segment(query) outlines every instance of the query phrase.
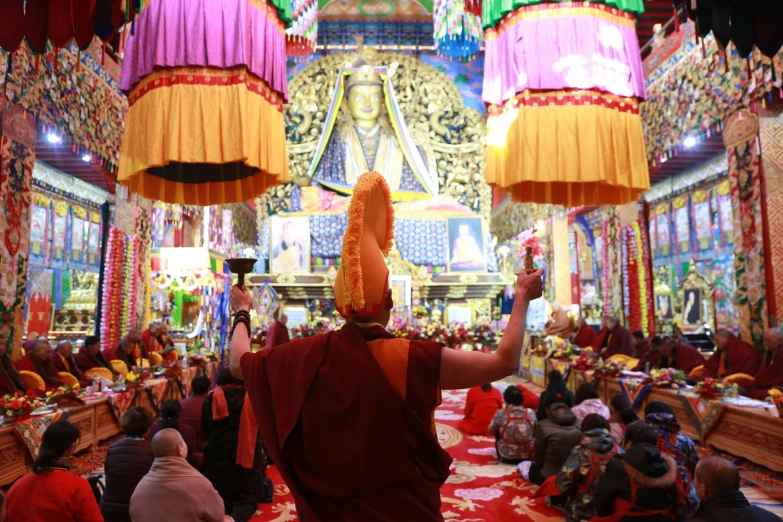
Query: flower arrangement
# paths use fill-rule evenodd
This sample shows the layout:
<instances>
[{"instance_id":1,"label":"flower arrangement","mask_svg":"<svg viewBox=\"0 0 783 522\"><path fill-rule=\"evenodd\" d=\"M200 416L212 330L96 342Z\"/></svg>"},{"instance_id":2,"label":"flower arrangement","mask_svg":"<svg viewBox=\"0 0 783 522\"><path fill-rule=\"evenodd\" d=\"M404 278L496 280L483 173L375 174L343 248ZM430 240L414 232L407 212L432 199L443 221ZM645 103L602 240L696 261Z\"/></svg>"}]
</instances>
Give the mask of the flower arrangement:
<instances>
[{"instance_id":1,"label":"flower arrangement","mask_svg":"<svg viewBox=\"0 0 783 522\"><path fill-rule=\"evenodd\" d=\"M555 359L565 360L569 360L576 355L571 344L566 344L558 348L556 348L551 357Z\"/></svg>"},{"instance_id":2,"label":"flower arrangement","mask_svg":"<svg viewBox=\"0 0 783 522\"><path fill-rule=\"evenodd\" d=\"M535 229L529 229L522 232L516 236L516 240L519 241L519 247L515 252L516 257L521 260L525 258L526 254L526 247L532 247L532 254L535 262L541 261L544 256L544 251L539 237Z\"/></svg>"},{"instance_id":3,"label":"flower arrangement","mask_svg":"<svg viewBox=\"0 0 783 522\"><path fill-rule=\"evenodd\" d=\"M731 385L720 379L706 378L704 381L697 383L696 388L697 393L709 397L720 397L726 392Z\"/></svg>"},{"instance_id":4,"label":"flower arrangement","mask_svg":"<svg viewBox=\"0 0 783 522\"><path fill-rule=\"evenodd\" d=\"M299 338L310 337L322 333L326 333L335 329L335 324L328 321L320 320L318 321L310 321L300 325L291 329L291 336L294 338Z\"/></svg>"},{"instance_id":5,"label":"flower arrangement","mask_svg":"<svg viewBox=\"0 0 783 522\"><path fill-rule=\"evenodd\" d=\"M779 412L779 413L783 412L783 390L780 388L771 388L768 392L768 396L766 399L766 401L776 406Z\"/></svg>"},{"instance_id":6,"label":"flower arrangement","mask_svg":"<svg viewBox=\"0 0 783 522\"><path fill-rule=\"evenodd\" d=\"M597 365L600 360L586 355L581 355L572 362L572 368L579 371L587 371L596 369Z\"/></svg>"},{"instance_id":7,"label":"flower arrangement","mask_svg":"<svg viewBox=\"0 0 783 522\"><path fill-rule=\"evenodd\" d=\"M677 388L682 385L683 385L686 378L685 374L682 370L670 368L665 368L661 369L653 369L650 373L650 377L652 384L658 387L666 387Z\"/></svg>"},{"instance_id":8,"label":"flower arrangement","mask_svg":"<svg viewBox=\"0 0 783 522\"><path fill-rule=\"evenodd\" d=\"M0 413L3 413L6 422L15 422L26 419L35 410L43 405L42 401L36 398L35 394L31 389L26 394L22 392L18 391L13 395L6 395L0 398Z\"/></svg>"},{"instance_id":9,"label":"flower arrangement","mask_svg":"<svg viewBox=\"0 0 783 522\"><path fill-rule=\"evenodd\" d=\"M47 391L45 400L46 404L55 404L59 406L67 404L72 405L84 405L85 403L81 396L87 392L81 389L78 383L74 385L67 385L59 387L55 390Z\"/></svg>"},{"instance_id":10,"label":"flower arrangement","mask_svg":"<svg viewBox=\"0 0 783 522\"><path fill-rule=\"evenodd\" d=\"M596 362L595 366L595 370L596 374L607 376L618 376L626 369L625 366L616 361L603 360L599 358Z\"/></svg>"}]
</instances>

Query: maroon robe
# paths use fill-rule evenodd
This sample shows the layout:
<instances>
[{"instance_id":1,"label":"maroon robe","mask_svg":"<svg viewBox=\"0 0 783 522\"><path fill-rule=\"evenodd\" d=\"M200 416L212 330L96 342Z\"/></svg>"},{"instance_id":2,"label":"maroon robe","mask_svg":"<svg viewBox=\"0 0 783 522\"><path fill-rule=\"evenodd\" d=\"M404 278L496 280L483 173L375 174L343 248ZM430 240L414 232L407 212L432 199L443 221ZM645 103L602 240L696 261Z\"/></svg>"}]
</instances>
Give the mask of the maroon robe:
<instances>
[{"instance_id":1,"label":"maroon robe","mask_svg":"<svg viewBox=\"0 0 783 522\"><path fill-rule=\"evenodd\" d=\"M439 373L442 347L436 343L396 340L381 326L361 329L351 322L340 330L293 341L284 347L242 355L241 366L245 383L264 443L294 497L300 518L308 522L364 522L370 520L378 522L442 522L440 488L448 476L451 457L440 447L432 426L432 414L439 401ZM390 383L367 343L381 341L385 343L402 342L409 351L404 398Z\"/></svg>"},{"instance_id":2,"label":"maroon robe","mask_svg":"<svg viewBox=\"0 0 783 522\"><path fill-rule=\"evenodd\" d=\"M649 361L649 370L654 369L659 366L661 358L661 353L657 348L652 346L650 342L646 340L645 344L639 354L639 362L633 371L645 371L646 365Z\"/></svg>"},{"instance_id":3,"label":"maroon robe","mask_svg":"<svg viewBox=\"0 0 783 522\"><path fill-rule=\"evenodd\" d=\"M703 378L724 378L733 374L744 373L753 376L757 373L761 359L758 350L752 345L737 338L734 334L730 334L727 346L722 350L716 350L710 358L704 364ZM723 371L719 372L721 365L722 360Z\"/></svg>"},{"instance_id":4,"label":"maroon robe","mask_svg":"<svg viewBox=\"0 0 783 522\"><path fill-rule=\"evenodd\" d=\"M57 375L57 371L49 358L45 361L38 361L33 358L33 352L31 349L25 356L14 363L17 371L29 371L38 374L43 380L46 388L55 388L64 385Z\"/></svg>"},{"instance_id":5,"label":"maroon robe","mask_svg":"<svg viewBox=\"0 0 783 522\"><path fill-rule=\"evenodd\" d=\"M618 324L610 334L611 336L608 346L600 354L603 359L608 359L614 355L626 355L633 358L635 352L632 335L626 328Z\"/></svg>"},{"instance_id":6,"label":"maroon robe","mask_svg":"<svg viewBox=\"0 0 783 522\"><path fill-rule=\"evenodd\" d=\"M600 331L594 338L592 345L593 351L596 353L600 353L604 345L609 334L608 328L604 327Z\"/></svg>"},{"instance_id":7,"label":"maroon robe","mask_svg":"<svg viewBox=\"0 0 783 522\"><path fill-rule=\"evenodd\" d=\"M750 390L749 395L753 398L760 400L765 400L768 395L768 389L779 386L783 386L783 346L781 346L775 352L769 364L764 364L764 367L757 373L755 381ZM761 362L766 363L766 358Z\"/></svg>"},{"instance_id":8,"label":"maroon robe","mask_svg":"<svg viewBox=\"0 0 783 522\"><path fill-rule=\"evenodd\" d=\"M89 379L86 379L75 363L73 356L69 357L64 362L55 349L50 355L50 359L57 372L67 372L74 376L79 382L81 387L89 386Z\"/></svg>"},{"instance_id":9,"label":"maroon robe","mask_svg":"<svg viewBox=\"0 0 783 522\"><path fill-rule=\"evenodd\" d=\"M132 355L133 354L126 354L121 348L120 343L114 347L106 350L105 349L104 356L108 361L117 360L124 361L129 371L135 366L136 366L136 362Z\"/></svg>"},{"instance_id":10,"label":"maroon robe","mask_svg":"<svg viewBox=\"0 0 783 522\"><path fill-rule=\"evenodd\" d=\"M77 368L83 373L93 368L101 368L101 367L109 369L114 374L116 374L110 362L105 358L103 353L99 350L95 355L90 354L86 346L82 346L80 350L73 358Z\"/></svg>"},{"instance_id":11,"label":"maroon robe","mask_svg":"<svg viewBox=\"0 0 783 522\"><path fill-rule=\"evenodd\" d=\"M279 321L276 321L268 328L267 333L265 349L269 349L290 342L289 332L288 331L287 326Z\"/></svg>"},{"instance_id":12,"label":"maroon robe","mask_svg":"<svg viewBox=\"0 0 783 522\"><path fill-rule=\"evenodd\" d=\"M696 348L684 342L679 342L676 348L668 359L666 367L680 369L687 375L695 368L701 365L705 364L705 357Z\"/></svg>"},{"instance_id":13,"label":"maroon robe","mask_svg":"<svg viewBox=\"0 0 783 522\"><path fill-rule=\"evenodd\" d=\"M4 352L0 356L0 396L11 395L18 391L26 392L26 387L24 382L19 374L10 358Z\"/></svg>"},{"instance_id":14,"label":"maroon robe","mask_svg":"<svg viewBox=\"0 0 783 522\"><path fill-rule=\"evenodd\" d=\"M578 332L575 338L574 343L580 348L586 348L592 346L596 336L595 330L589 325L585 324Z\"/></svg>"}]
</instances>

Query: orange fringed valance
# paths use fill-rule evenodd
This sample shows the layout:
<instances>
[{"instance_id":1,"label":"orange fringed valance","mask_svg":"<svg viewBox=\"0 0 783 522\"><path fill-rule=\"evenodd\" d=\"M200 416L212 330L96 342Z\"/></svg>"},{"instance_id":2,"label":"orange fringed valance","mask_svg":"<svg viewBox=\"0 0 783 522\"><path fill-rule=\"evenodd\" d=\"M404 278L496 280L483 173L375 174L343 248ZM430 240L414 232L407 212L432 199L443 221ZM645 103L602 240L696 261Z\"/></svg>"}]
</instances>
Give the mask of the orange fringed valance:
<instances>
[{"instance_id":1,"label":"orange fringed valance","mask_svg":"<svg viewBox=\"0 0 783 522\"><path fill-rule=\"evenodd\" d=\"M487 183L511 194L516 201L555 204L567 206L621 204L637 200L650 186L642 126L636 99L591 92L556 92L532 94L526 91L507 101L502 107L490 106L488 120Z\"/></svg>"},{"instance_id":2,"label":"orange fringed valance","mask_svg":"<svg viewBox=\"0 0 783 522\"><path fill-rule=\"evenodd\" d=\"M269 187L288 181L288 165L281 95L268 87L266 83L242 67L226 70L207 68L183 68L161 69L149 75L133 89L129 97L129 106L120 157L118 181L146 198L176 203L206 206L241 201L262 193Z\"/></svg>"}]
</instances>

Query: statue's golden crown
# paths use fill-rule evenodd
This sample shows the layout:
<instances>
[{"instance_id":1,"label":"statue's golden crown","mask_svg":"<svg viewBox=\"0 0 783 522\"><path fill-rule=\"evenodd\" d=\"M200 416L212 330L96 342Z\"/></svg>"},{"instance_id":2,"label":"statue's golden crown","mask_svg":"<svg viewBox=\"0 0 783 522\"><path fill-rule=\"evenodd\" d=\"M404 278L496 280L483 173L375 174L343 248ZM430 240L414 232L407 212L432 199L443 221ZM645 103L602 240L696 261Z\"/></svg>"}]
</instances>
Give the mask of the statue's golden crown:
<instances>
[{"instance_id":1,"label":"statue's golden crown","mask_svg":"<svg viewBox=\"0 0 783 522\"><path fill-rule=\"evenodd\" d=\"M352 64L352 68L356 68L356 72L349 75L346 79L346 90L358 85L374 85L381 86L382 82L381 78L372 65L366 62L363 58L360 58Z\"/></svg>"}]
</instances>

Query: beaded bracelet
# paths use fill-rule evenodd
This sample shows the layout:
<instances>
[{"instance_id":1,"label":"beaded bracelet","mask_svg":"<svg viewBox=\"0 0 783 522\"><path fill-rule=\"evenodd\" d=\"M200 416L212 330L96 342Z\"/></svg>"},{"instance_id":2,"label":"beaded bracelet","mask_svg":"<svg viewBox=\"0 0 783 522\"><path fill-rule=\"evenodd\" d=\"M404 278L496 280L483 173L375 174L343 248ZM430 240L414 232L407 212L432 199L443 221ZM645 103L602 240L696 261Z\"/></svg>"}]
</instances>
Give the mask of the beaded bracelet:
<instances>
[{"instance_id":1,"label":"beaded bracelet","mask_svg":"<svg viewBox=\"0 0 783 522\"><path fill-rule=\"evenodd\" d=\"M238 324L243 324L247 327L248 337L252 336L251 335L251 329L249 316L247 317L241 316L237 316L239 317L235 317L229 336L229 340L233 338L234 332Z\"/></svg>"}]
</instances>

